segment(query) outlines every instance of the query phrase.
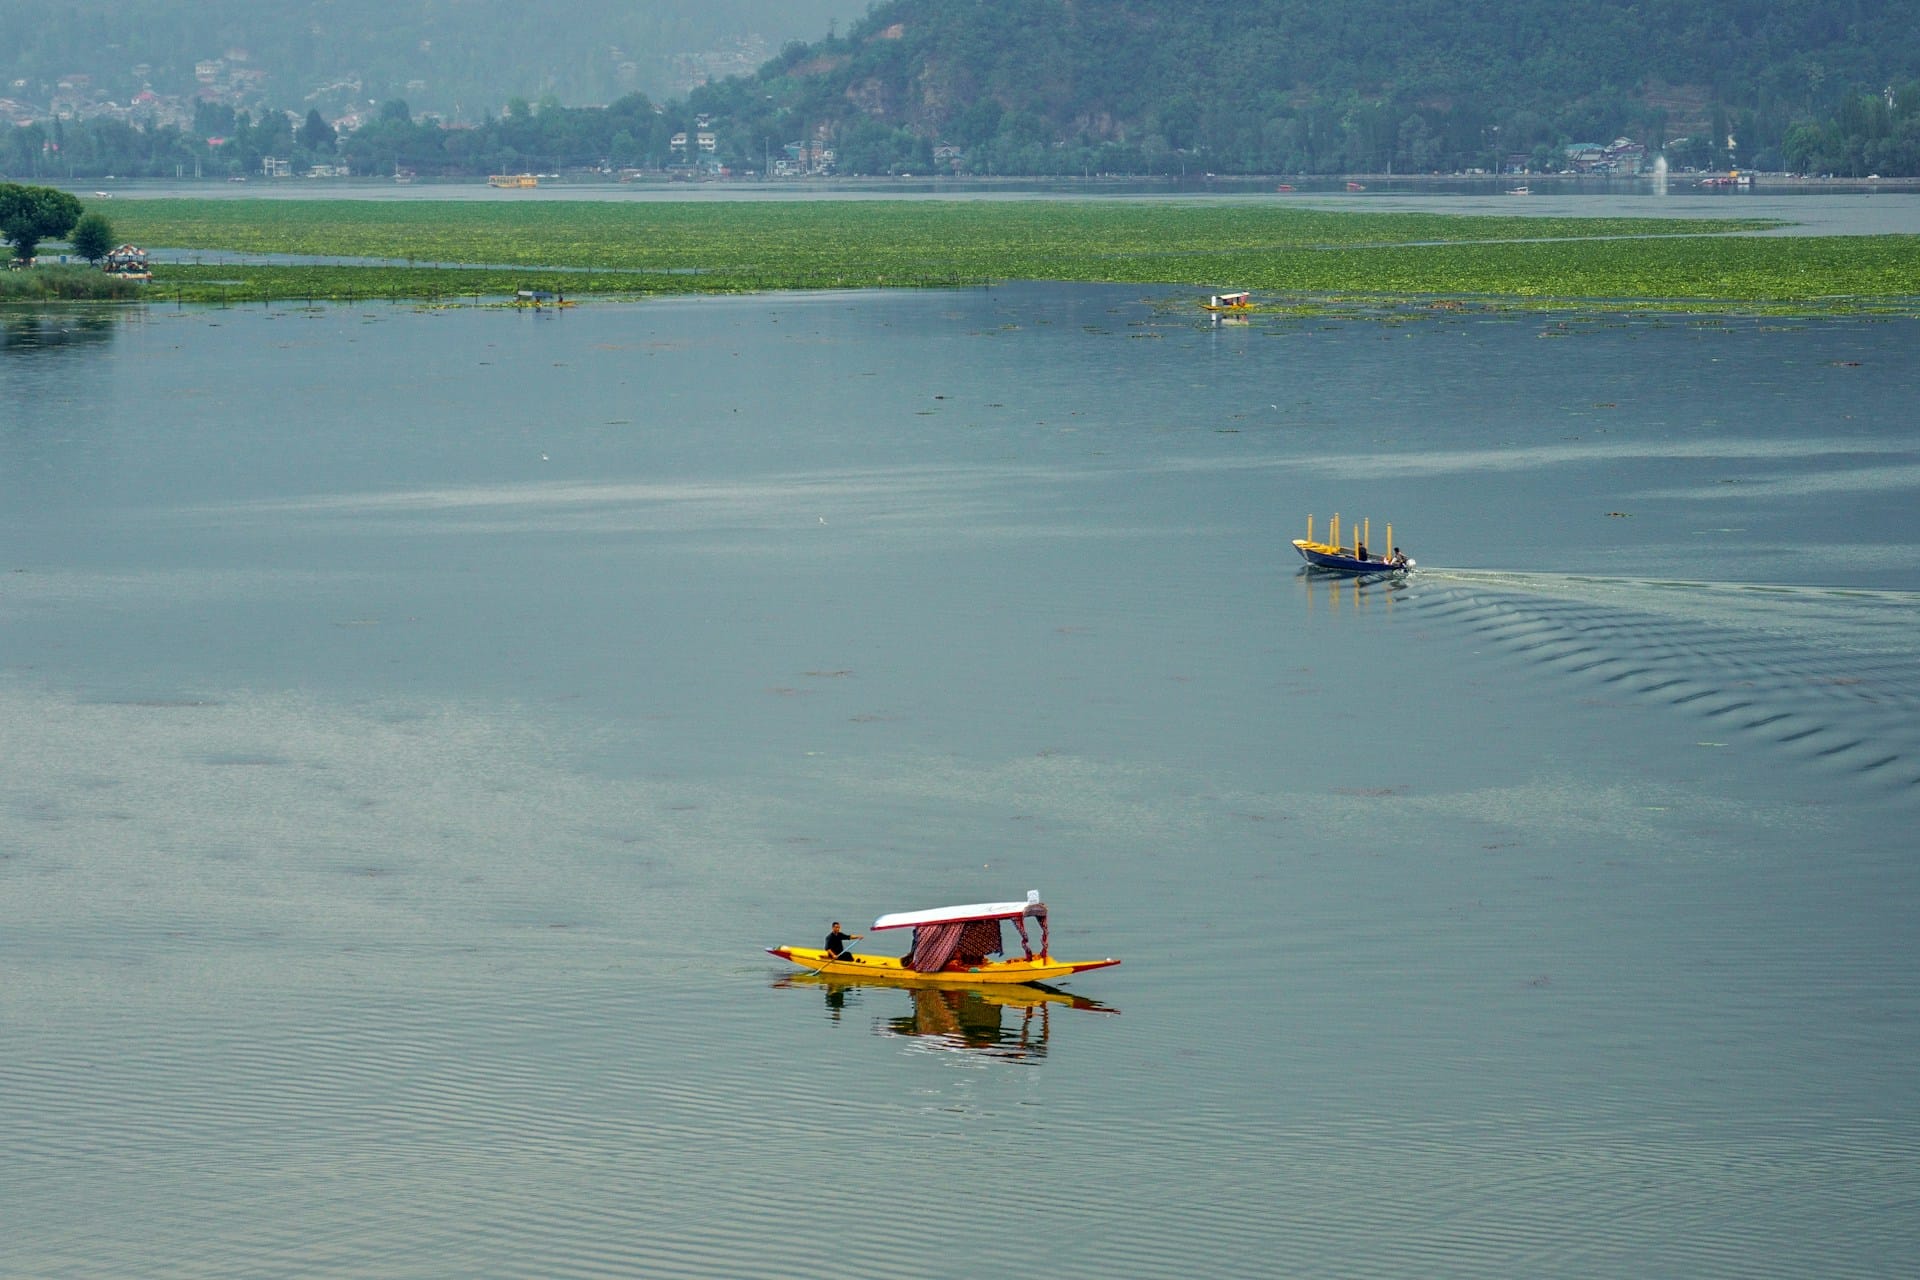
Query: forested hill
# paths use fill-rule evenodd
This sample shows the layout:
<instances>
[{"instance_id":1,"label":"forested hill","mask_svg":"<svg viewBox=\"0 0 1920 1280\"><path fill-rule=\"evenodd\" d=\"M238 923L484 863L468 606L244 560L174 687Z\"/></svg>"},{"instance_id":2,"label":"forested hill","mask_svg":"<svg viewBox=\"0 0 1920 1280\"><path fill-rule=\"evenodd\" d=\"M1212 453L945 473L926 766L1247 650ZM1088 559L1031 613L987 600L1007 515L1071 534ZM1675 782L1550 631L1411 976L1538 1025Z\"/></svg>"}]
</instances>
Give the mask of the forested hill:
<instances>
[{"instance_id":1,"label":"forested hill","mask_svg":"<svg viewBox=\"0 0 1920 1280\"><path fill-rule=\"evenodd\" d=\"M1605 143L1623 135L1656 149L1684 138L1699 162L1780 168L1794 126L1834 120L1858 99L1920 80L1920 0L1554 0L889 0L839 36L785 51L751 80L699 91L693 101L740 131L778 142L823 135L837 143L844 168L871 171L939 160L981 173L1189 165L1224 172L1413 171L1475 167L1575 140Z\"/></svg>"},{"instance_id":2,"label":"forested hill","mask_svg":"<svg viewBox=\"0 0 1920 1280\"><path fill-rule=\"evenodd\" d=\"M1663 153L1672 168L1785 170L1857 177L1920 175L1920 0L1013 0L881 0L840 33L834 23L861 0L560 0L549 6L498 0L305 0L276 8L256 0L7 0L0 83L0 176L248 176L272 171L449 176L581 168L675 173L1254 174L1631 169ZM798 38L769 58L761 45L682 70L717 78L689 92L646 93L649 58L775 18Z\"/></svg>"}]
</instances>

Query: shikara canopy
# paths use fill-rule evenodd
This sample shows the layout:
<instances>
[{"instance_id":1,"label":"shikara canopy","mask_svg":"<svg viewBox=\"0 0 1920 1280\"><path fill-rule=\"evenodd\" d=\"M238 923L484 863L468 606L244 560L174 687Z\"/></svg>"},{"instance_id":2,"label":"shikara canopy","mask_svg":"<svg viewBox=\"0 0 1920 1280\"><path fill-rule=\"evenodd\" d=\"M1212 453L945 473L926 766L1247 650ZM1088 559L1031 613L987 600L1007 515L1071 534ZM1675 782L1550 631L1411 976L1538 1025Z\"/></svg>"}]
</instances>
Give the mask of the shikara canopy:
<instances>
[{"instance_id":1,"label":"shikara canopy","mask_svg":"<svg viewBox=\"0 0 1920 1280\"><path fill-rule=\"evenodd\" d=\"M980 903L889 914L879 917L871 927L875 931L887 929L982 920L1016 919L1030 915L1044 920L1047 912L1036 891L1029 891L1025 902Z\"/></svg>"},{"instance_id":2,"label":"shikara canopy","mask_svg":"<svg viewBox=\"0 0 1920 1280\"><path fill-rule=\"evenodd\" d=\"M953 962L969 967L984 963L987 956L1001 953L1001 921L1011 919L1019 934L1025 959L1034 959L1025 926L1027 915L1039 920L1042 931L1042 955L1047 955L1047 910L1036 891L1029 891L1025 902L980 903L884 915L873 924L873 930L913 927L913 945L901 964L919 972L940 972Z\"/></svg>"}]
</instances>

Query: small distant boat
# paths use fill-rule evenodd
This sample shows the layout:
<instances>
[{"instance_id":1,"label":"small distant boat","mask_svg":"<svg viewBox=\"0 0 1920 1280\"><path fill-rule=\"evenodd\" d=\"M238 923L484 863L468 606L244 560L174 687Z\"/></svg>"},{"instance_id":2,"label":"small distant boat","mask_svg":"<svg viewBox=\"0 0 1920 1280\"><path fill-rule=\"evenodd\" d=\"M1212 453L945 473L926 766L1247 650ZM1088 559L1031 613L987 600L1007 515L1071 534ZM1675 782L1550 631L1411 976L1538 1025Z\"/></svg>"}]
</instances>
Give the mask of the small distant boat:
<instances>
[{"instance_id":1,"label":"small distant boat","mask_svg":"<svg viewBox=\"0 0 1920 1280\"><path fill-rule=\"evenodd\" d=\"M1507 190L1505 194L1513 196L1524 196L1530 194L1530 188L1524 184Z\"/></svg>"},{"instance_id":2,"label":"small distant boat","mask_svg":"<svg viewBox=\"0 0 1920 1280\"><path fill-rule=\"evenodd\" d=\"M1275 191L1283 193L1287 193L1295 191L1295 187L1291 184L1285 183L1281 183L1276 186Z\"/></svg>"},{"instance_id":3,"label":"small distant boat","mask_svg":"<svg viewBox=\"0 0 1920 1280\"><path fill-rule=\"evenodd\" d=\"M1120 964L1115 958L1084 961L1057 960L1050 955L1047 908L1036 891L1029 891L1025 902L981 903L883 915L873 923L872 931L900 928L913 929L911 949L902 957L851 953L835 954L824 949L786 946L765 948L768 953L822 976L911 985L960 985L1056 982L1084 971ZM1021 957L992 959L1003 951L1002 921L1012 921L1019 938ZM1027 918L1037 919L1041 928L1040 949L1035 954L1024 923Z\"/></svg>"},{"instance_id":4,"label":"small distant boat","mask_svg":"<svg viewBox=\"0 0 1920 1280\"><path fill-rule=\"evenodd\" d=\"M1205 309L1211 312L1246 312L1252 309L1251 293L1246 291L1235 292L1212 295L1208 303L1202 304Z\"/></svg>"},{"instance_id":5,"label":"small distant boat","mask_svg":"<svg viewBox=\"0 0 1920 1280\"><path fill-rule=\"evenodd\" d=\"M1345 185L1347 192L1356 192L1363 191L1366 189L1365 185L1355 181L1348 181Z\"/></svg>"},{"instance_id":6,"label":"small distant boat","mask_svg":"<svg viewBox=\"0 0 1920 1280\"><path fill-rule=\"evenodd\" d=\"M1388 555L1374 555L1367 546L1368 522L1363 520L1354 530L1351 543L1342 542L1340 530L1340 516L1336 513L1332 519L1327 538L1324 542L1314 539L1313 516L1309 515L1306 538L1292 540L1292 544L1309 568L1326 572L1354 575L1405 575L1414 569L1416 562L1406 556L1393 541L1392 526L1387 526Z\"/></svg>"},{"instance_id":7,"label":"small distant boat","mask_svg":"<svg viewBox=\"0 0 1920 1280\"><path fill-rule=\"evenodd\" d=\"M497 174L489 176L488 182L491 187L506 189L530 189L538 186L538 178L533 173L522 173L518 174Z\"/></svg>"}]
</instances>

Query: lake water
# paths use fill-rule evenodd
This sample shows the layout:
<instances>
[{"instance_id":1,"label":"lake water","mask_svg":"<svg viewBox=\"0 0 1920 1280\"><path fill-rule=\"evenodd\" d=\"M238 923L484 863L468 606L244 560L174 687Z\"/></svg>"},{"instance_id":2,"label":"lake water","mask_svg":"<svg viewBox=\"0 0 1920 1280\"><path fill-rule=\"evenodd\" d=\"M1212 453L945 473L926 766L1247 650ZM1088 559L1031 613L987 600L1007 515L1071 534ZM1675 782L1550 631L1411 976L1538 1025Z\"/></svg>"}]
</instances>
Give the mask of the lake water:
<instances>
[{"instance_id":1,"label":"lake water","mask_svg":"<svg viewBox=\"0 0 1920 1280\"><path fill-rule=\"evenodd\" d=\"M0 1274L19 1277L1152 1276L1898 1276L1920 1255L1920 873L1911 836L1920 813L1920 321L1575 318L1451 313L1206 325L1187 291L1023 286L963 292L688 299L546 311L352 306L7 315L0 343ZM1051 903L1057 955L1124 959L1071 985L1088 1002L1020 1004L803 982L761 950L891 911L1025 895ZM1420 560L1405 585L1307 579L1286 543L1338 512Z\"/></svg>"}]
</instances>

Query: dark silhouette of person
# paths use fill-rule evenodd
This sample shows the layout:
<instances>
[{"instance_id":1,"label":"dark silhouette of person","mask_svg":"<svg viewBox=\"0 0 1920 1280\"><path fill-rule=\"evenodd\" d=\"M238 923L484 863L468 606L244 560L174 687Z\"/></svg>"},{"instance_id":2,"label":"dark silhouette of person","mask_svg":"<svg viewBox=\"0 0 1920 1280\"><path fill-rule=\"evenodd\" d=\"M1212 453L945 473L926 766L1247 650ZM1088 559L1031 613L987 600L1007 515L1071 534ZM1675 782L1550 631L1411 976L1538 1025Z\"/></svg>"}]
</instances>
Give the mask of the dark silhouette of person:
<instances>
[{"instance_id":1,"label":"dark silhouette of person","mask_svg":"<svg viewBox=\"0 0 1920 1280\"><path fill-rule=\"evenodd\" d=\"M843 932L839 921L834 921L831 926L831 930L825 939L824 948L833 959L844 959L848 955L845 944L850 941L859 939L862 935L851 935Z\"/></svg>"}]
</instances>

